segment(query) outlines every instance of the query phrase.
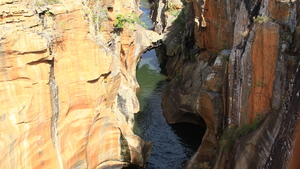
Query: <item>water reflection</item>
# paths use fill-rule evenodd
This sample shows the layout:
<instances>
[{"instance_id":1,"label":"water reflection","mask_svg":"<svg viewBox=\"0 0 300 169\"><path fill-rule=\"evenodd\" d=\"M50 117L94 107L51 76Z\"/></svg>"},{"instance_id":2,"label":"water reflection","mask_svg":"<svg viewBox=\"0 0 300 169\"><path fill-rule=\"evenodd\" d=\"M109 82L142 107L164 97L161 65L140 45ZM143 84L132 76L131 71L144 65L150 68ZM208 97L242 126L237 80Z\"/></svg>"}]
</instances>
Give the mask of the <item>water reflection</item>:
<instances>
[{"instance_id":1,"label":"water reflection","mask_svg":"<svg viewBox=\"0 0 300 169\"><path fill-rule=\"evenodd\" d=\"M165 75L163 75L154 49L143 54L141 61L138 64L136 77L141 88L137 94L140 104L140 112L135 115L135 123L134 132L144 140L153 142L153 146L151 155L147 165L147 169L181 169L183 165L192 155L200 145L204 130L196 125L183 123L177 124L171 126L166 123L161 106L162 99L161 98L163 89L168 83ZM152 27L152 22L149 16L150 11L149 8L150 6L147 0L141 0L141 8L144 13L141 17L141 20L146 23L150 30Z\"/></svg>"},{"instance_id":2,"label":"water reflection","mask_svg":"<svg viewBox=\"0 0 300 169\"><path fill-rule=\"evenodd\" d=\"M153 146L151 156L146 169L180 169L182 166L191 156L197 149L201 142L200 128L194 125L185 123L173 125L171 126L167 124L162 112L161 103L161 97L163 89L167 83L166 76L160 73L161 71L154 49L143 55L141 60L137 67L137 79L140 85L141 89L138 93L138 97L140 102L141 108L140 106L141 111L135 115L136 122L134 132L142 138L142 139L153 142Z\"/></svg>"},{"instance_id":3,"label":"water reflection","mask_svg":"<svg viewBox=\"0 0 300 169\"><path fill-rule=\"evenodd\" d=\"M146 23L148 29L152 29L152 21L150 17L150 5L148 1L146 0L141 0L140 3L141 7L140 5L140 9L144 12L143 13L140 18L141 18L142 21Z\"/></svg>"}]
</instances>

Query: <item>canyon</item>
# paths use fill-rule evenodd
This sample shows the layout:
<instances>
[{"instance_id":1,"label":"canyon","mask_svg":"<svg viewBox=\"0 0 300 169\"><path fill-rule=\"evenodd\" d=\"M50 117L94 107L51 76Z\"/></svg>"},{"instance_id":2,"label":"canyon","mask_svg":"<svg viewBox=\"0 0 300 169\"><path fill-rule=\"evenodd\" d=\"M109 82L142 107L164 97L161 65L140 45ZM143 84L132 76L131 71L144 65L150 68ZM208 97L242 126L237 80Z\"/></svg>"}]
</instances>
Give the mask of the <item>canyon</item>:
<instances>
[{"instance_id":1,"label":"canyon","mask_svg":"<svg viewBox=\"0 0 300 169\"><path fill-rule=\"evenodd\" d=\"M161 23L160 28L154 27L157 31L164 30L165 34L162 46L158 51L160 58L166 62L167 73L171 81L166 87L163 94L163 101L162 105L166 119L170 124L184 122L206 125L206 133L198 150L184 167L188 169L197 168L300 168L292 165L292 160L298 157L296 148L299 143L296 138L299 134L296 126L299 122L299 90L298 86L299 54L299 1L271 0L260 0L212 1L208 0L200 1L194 0L182 2L178 1L165 1L154 0L155 8L154 19Z\"/></svg>"},{"instance_id":2,"label":"canyon","mask_svg":"<svg viewBox=\"0 0 300 169\"><path fill-rule=\"evenodd\" d=\"M141 54L152 46L152 42L157 40L156 33L141 28L138 24L126 26L123 31L114 29L114 24L118 13L141 13L138 3L134 1L83 1L79 0L55 1L31 1L5 0L0 2L1 58L0 94L1 98L1 127L0 146L2 151L0 168L119 168L133 166L144 167L151 151L151 142L146 142L133 133L134 115L139 110L139 103L135 94L139 87L135 77L136 66Z\"/></svg>"},{"instance_id":3,"label":"canyon","mask_svg":"<svg viewBox=\"0 0 300 169\"><path fill-rule=\"evenodd\" d=\"M183 166L178 166L186 169L273 168L283 168L294 169L299 168L300 123L299 118L300 68L300 3L295 0L184 0L150 0L154 32L146 29L134 18L142 13L139 0L0 0L0 144L2 152L0 156L0 168L102 168L145 168L151 155L152 141L145 141L134 132L135 116L140 110L140 104L136 94L140 87L136 78L136 69L143 53L155 47L157 56L165 68L169 81L162 93L162 105L164 118L169 124L188 123L205 127L205 133L199 148Z\"/></svg>"}]
</instances>

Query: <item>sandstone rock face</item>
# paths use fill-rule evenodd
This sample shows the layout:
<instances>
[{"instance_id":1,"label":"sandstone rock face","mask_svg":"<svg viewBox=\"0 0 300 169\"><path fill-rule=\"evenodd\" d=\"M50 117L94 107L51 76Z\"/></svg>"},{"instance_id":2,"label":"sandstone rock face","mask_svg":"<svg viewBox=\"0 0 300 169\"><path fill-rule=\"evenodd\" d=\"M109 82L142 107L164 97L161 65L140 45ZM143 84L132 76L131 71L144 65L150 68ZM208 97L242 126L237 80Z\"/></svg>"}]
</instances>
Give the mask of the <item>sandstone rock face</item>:
<instances>
[{"instance_id":1,"label":"sandstone rock face","mask_svg":"<svg viewBox=\"0 0 300 169\"><path fill-rule=\"evenodd\" d=\"M91 2L78 0L72 1L0 1L0 104L0 113L1 125L0 145L2 152L0 159L0 168L120 168L131 165L139 167L144 167L151 151L151 143L145 142L133 133L134 115L139 109L139 104L135 94L138 85L135 76L136 65L142 52L151 46L151 42L157 40L155 34L145 31L138 25L125 26L123 31L112 33L114 21L118 13L140 13L138 6L139 1L95 1Z\"/></svg>"},{"instance_id":2,"label":"sandstone rock face","mask_svg":"<svg viewBox=\"0 0 300 169\"><path fill-rule=\"evenodd\" d=\"M295 78L298 76L299 60L298 56L299 52L299 3L295 1L258 0L254 1L187 1L174 22L164 24L170 26L165 29L162 48L158 50L161 58L166 60L166 69L171 81L167 86L163 95L163 107L168 123L189 122L198 124L204 121L207 128L206 133L198 150L186 164L186 168L238 168L242 166L246 168L285 168L291 162L291 168L298 165L291 154L298 143L295 130L299 115L299 101L296 95L299 91L298 82ZM241 128L254 122L258 116L265 117L258 129L237 138L233 143L233 149L225 152L221 150L219 143L222 139L222 134L225 129L233 127ZM166 9L165 15L160 13L154 16L165 16L171 10ZM168 18L161 19L168 22ZM284 145L285 149L279 147ZM296 158L298 154L294 151Z\"/></svg>"}]
</instances>

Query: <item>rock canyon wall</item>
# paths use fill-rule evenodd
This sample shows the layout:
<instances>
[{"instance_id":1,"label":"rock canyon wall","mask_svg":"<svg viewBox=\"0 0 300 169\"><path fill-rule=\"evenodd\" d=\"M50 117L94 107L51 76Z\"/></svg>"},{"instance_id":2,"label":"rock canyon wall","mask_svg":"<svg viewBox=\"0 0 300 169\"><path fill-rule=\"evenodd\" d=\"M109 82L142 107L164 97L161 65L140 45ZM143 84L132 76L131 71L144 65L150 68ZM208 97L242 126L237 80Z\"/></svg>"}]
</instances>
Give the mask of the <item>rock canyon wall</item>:
<instances>
[{"instance_id":1,"label":"rock canyon wall","mask_svg":"<svg viewBox=\"0 0 300 169\"><path fill-rule=\"evenodd\" d=\"M119 16L125 17L129 13L140 14L139 0L0 0L0 128L1 168L144 168L151 152L151 143L144 141L133 133L134 113L139 112L139 104L135 94L139 87L135 77L136 66L141 54L159 39L158 34L164 35L160 46L157 51L161 61L165 63L170 82L164 90L162 105L167 122L171 124L185 122L206 126L206 133L198 150L185 165L185 169L204 168L285 168L294 169L299 168L299 152L296 148L300 146L299 114L300 66L300 3L295 0L163 0L151 0L152 16L156 33L146 30L131 19L128 24L115 26Z\"/></svg>"},{"instance_id":2,"label":"rock canyon wall","mask_svg":"<svg viewBox=\"0 0 300 169\"><path fill-rule=\"evenodd\" d=\"M198 150L184 167L188 169L201 168L300 168L296 160L300 156L296 149L299 145L297 124L299 124L299 55L300 50L299 41L300 31L299 2L294 0L226 0L222 1L206 0L201 1L195 0L184 1L174 0L153 0L153 8L152 17L155 22L155 30L164 35L162 46L158 51L161 60L165 62L168 75L171 81L164 90L162 107L168 123L188 122L206 126L206 133Z\"/></svg>"},{"instance_id":3,"label":"rock canyon wall","mask_svg":"<svg viewBox=\"0 0 300 169\"><path fill-rule=\"evenodd\" d=\"M0 97L0 147L1 151L0 160L0 168L113 168L132 166L143 168L149 156L151 148L151 142L145 142L133 133L134 115L139 109L139 104L135 94L138 86L135 76L136 65L141 54L151 46L152 39L157 34L145 30L137 24L125 24L123 28L115 29L114 25L117 15L131 13L140 14L139 1L131 0L90 0L0 0Z\"/></svg>"}]
</instances>

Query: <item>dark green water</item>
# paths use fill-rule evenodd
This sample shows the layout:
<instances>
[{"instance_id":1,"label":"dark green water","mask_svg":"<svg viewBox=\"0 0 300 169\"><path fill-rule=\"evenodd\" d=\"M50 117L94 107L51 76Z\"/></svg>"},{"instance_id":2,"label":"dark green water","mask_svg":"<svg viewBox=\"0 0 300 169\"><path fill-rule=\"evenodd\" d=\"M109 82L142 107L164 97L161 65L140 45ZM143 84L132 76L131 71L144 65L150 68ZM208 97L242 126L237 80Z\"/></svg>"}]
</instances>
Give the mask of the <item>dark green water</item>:
<instances>
[{"instance_id":1,"label":"dark green water","mask_svg":"<svg viewBox=\"0 0 300 169\"><path fill-rule=\"evenodd\" d=\"M162 99L161 99L163 88L166 86L167 82L166 76L161 73L160 65L156 56L155 50L151 50L144 54L143 55L141 61L138 63L136 76L141 88L138 94L140 105L140 112L135 115L135 123L134 132L144 140L153 142L152 153L147 165L147 169L181 169L183 165L192 155L196 151L200 144L204 133L204 129L192 124L183 123L170 126L166 123L161 106ZM141 18L151 29L152 23L149 14L149 3L145 0L141 0L142 9L144 13Z\"/></svg>"},{"instance_id":2,"label":"dark green water","mask_svg":"<svg viewBox=\"0 0 300 169\"><path fill-rule=\"evenodd\" d=\"M166 123L161 106L161 97L163 89L167 83L166 78L160 71L159 65L154 49L144 54L137 68L137 78L141 88L138 93L138 97L140 102L140 107L141 111L135 115L136 122L134 132L142 138L142 139L153 142L153 146L151 156L147 165L147 169L180 169L182 166L191 156L197 149L202 140L199 129L201 128L191 124L183 124L185 123L170 126Z\"/></svg>"}]
</instances>

